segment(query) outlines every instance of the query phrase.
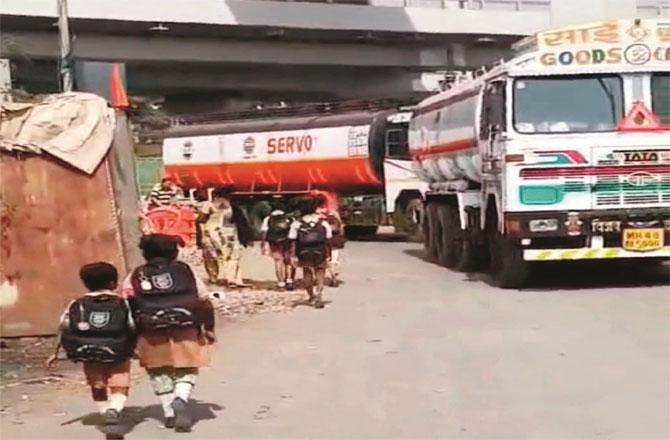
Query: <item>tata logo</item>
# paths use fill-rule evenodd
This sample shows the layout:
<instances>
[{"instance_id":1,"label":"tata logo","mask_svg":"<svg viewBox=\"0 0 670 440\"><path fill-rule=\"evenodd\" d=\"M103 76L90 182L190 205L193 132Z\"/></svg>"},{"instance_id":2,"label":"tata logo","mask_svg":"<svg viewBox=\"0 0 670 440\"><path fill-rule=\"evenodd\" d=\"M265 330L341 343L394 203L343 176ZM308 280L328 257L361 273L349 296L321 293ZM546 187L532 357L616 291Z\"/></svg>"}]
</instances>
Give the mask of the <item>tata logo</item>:
<instances>
[{"instance_id":1,"label":"tata logo","mask_svg":"<svg viewBox=\"0 0 670 440\"><path fill-rule=\"evenodd\" d=\"M649 151L634 151L632 152L624 152L624 163L631 163L633 162L638 163L643 162L643 163L647 162L651 162L655 163L659 161L659 156L657 152Z\"/></svg>"},{"instance_id":2,"label":"tata logo","mask_svg":"<svg viewBox=\"0 0 670 440\"><path fill-rule=\"evenodd\" d=\"M642 187L650 185L658 182L659 181L658 177L646 172L636 172L626 176L625 180L629 185L637 187Z\"/></svg>"},{"instance_id":3,"label":"tata logo","mask_svg":"<svg viewBox=\"0 0 670 440\"><path fill-rule=\"evenodd\" d=\"M191 141L185 141L182 146L182 155L186 160L191 159L191 158L193 154L193 145Z\"/></svg>"},{"instance_id":4,"label":"tata logo","mask_svg":"<svg viewBox=\"0 0 670 440\"><path fill-rule=\"evenodd\" d=\"M243 149L246 154L246 155L250 156L254 153L256 144L254 138L250 136L246 138L245 138L243 142Z\"/></svg>"}]
</instances>

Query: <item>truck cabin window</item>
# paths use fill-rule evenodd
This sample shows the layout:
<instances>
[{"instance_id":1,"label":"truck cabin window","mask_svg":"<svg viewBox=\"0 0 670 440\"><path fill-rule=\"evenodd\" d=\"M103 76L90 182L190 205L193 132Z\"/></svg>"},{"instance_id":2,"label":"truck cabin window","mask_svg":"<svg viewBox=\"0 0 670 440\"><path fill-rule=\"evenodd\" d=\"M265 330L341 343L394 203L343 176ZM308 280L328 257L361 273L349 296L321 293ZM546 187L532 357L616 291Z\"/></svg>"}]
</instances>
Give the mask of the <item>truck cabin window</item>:
<instances>
[{"instance_id":1,"label":"truck cabin window","mask_svg":"<svg viewBox=\"0 0 670 440\"><path fill-rule=\"evenodd\" d=\"M519 133L572 133L613 131L623 115L623 89L621 77L613 75L607 76L569 76L542 78L529 78L517 79L514 84L514 126Z\"/></svg>"},{"instance_id":2,"label":"truck cabin window","mask_svg":"<svg viewBox=\"0 0 670 440\"><path fill-rule=\"evenodd\" d=\"M488 85L483 97L482 106L482 111L480 125L480 139L484 140L488 139L491 135L492 128L500 132L506 131L505 116L505 82L501 81L497 81Z\"/></svg>"},{"instance_id":3,"label":"truck cabin window","mask_svg":"<svg viewBox=\"0 0 670 440\"><path fill-rule=\"evenodd\" d=\"M652 105L654 113L658 116L662 123L666 124L670 124L670 73L657 73L652 76L651 84L652 100Z\"/></svg>"},{"instance_id":4,"label":"truck cabin window","mask_svg":"<svg viewBox=\"0 0 670 440\"><path fill-rule=\"evenodd\" d=\"M386 149L386 157L397 159L410 159L408 141L408 133L407 129L400 128L396 129L390 129L386 131L386 137L385 141Z\"/></svg>"}]
</instances>

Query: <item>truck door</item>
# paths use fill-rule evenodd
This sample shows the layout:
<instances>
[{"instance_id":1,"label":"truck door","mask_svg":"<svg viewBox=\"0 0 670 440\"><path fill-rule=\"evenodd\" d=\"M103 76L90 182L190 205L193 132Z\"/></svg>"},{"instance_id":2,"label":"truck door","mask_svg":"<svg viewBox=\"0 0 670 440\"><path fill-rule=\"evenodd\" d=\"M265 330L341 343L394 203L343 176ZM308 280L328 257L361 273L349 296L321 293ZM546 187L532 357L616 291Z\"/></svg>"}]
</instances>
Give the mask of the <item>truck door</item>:
<instances>
[{"instance_id":1,"label":"truck door","mask_svg":"<svg viewBox=\"0 0 670 440\"><path fill-rule=\"evenodd\" d=\"M501 162L501 153L499 144L506 129L505 94L505 81L500 80L491 82L487 84L483 94L479 130L479 142L482 159L483 173L489 173L496 174L500 172Z\"/></svg>"}]
</instances>

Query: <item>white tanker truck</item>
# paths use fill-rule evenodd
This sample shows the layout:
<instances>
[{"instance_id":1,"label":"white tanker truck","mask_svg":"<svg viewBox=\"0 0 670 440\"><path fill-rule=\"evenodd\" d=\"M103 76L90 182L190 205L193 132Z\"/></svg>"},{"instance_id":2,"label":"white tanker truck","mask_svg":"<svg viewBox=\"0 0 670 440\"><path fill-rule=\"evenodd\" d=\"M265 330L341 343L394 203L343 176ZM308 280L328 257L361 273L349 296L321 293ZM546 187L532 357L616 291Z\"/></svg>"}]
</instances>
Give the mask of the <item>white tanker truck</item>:
<instances>
[{"instance_id":1,"label":"white tanker truck","mask_svg":"<svg viewBox=\"0 0 670 440\"><path fill-rule=\"evenodd\" d=\"M519 56L476 77L457 82L451 89L422 101L416 108L410 123L409 141L416 174L431 187L425 195L424 239L427 256L447 267L470 272L488 265L497 285L508 288L520 287L526 280L531 262L611 258L665 259L670 257L670 63L670 22L657 20L614 20L543 32L518 43Z\"/></svg>"}]
</instances>

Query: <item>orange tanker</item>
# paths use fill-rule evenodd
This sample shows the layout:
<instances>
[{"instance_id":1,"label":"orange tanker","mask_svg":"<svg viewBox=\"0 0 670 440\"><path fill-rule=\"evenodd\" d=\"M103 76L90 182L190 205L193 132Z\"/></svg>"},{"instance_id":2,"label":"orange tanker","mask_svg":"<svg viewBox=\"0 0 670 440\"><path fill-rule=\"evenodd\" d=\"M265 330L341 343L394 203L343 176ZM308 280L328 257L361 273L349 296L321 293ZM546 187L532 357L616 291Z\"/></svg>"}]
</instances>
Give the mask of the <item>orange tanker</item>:
<instances>
[{"instance_id":1,"label":"orange tanker","mask_svg":"<svg viewBox=\"0 0 670 440\"><path fill-rule=\"evenodd\" d=\"M317 190L338 194L341 202L341 215L350 232L355 228L361 232L373 232L384 218L384 189L389 186L385 179L384 167L387 161L403 162L412 178L407 150L407 118L398 118L395 110L379 111L356 111L340 114L316 115L187 125L170 128L163 142L163 160L166 174L186 189L227 187L254 218L254 206L268 198L288 197ZM399 190L388 205L394 207ZM257 224L259 219L252 218L252 223Z\"/></svg>"}]
</instances>

